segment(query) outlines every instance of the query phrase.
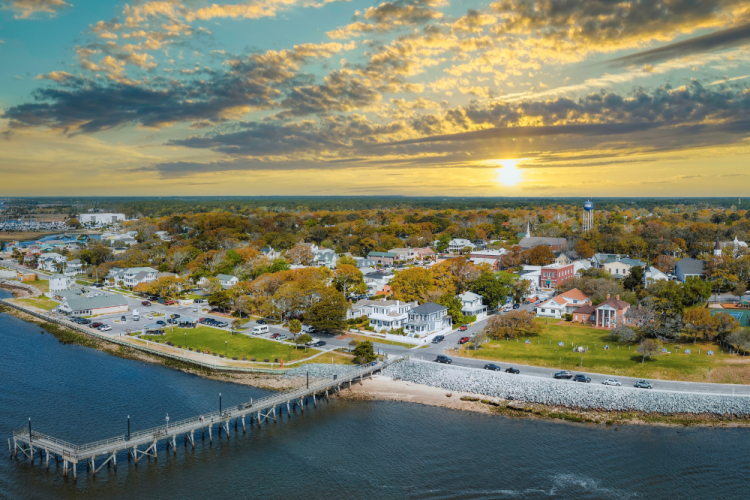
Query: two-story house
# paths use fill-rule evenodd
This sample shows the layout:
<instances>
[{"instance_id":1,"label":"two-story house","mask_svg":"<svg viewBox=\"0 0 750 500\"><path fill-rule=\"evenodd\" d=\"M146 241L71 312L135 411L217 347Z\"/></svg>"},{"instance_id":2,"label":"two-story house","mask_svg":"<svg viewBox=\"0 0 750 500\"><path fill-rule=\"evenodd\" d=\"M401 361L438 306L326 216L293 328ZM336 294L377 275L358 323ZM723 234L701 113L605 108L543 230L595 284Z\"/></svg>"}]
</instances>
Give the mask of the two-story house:
<instances>
[{"instance_id":1,"label":"two-story house","mask_svg":"<svg viewBox=\"0 0 750 500\"><path fill-rule=\"evenodd\" d=\"M449 241L448 248L449 252L454 253L460 253L466 249L470 252L476 248L476 245L469 240L465 239L456 238Z\"/></svg>"},{"instance_id":2,"label":"two-story house","mask_svg":"<svg viewBox=\"0 0 750 500\"><path fill-rule=\"evenodd\" d=\"M466 292L459 294L458 297L462 303L462 307L461 311L464 316L476 316L476 320L480 320L486 317L488 308L483 303L483 297L472 292Z\"/></svg>"},{"instance_id":3,"label":"two-story house","mask_svg":"<svg viewBox=\"0 0 750 500\"><path fill-rule=\"evenodd\" d=\"M543 288L554 288L562 284L575 276L575 266L572 264L563 265L558 263L545 266L541 266L540 285Z\"/></svg>"},{"instance_id":4,"label":"two-story house","mask_svg":"<svg viewBox=\"0 0 750 500\"><path fill-rule=\"evenodd\" d=\"M387 266L392 266L397 258L397 254L388 252L379 252L373 251L368 254L368 259L375 261L378 265Z\"/></svg>"},{"instance_id":5,"label":"two-story house","mask_svg":"<svg viewBox=\"0 0 750 500\"><path fill-rule=\"evenodd\" d=\"M239 278L235 277L237 276L222 274L218 274L216 277L223 288L229 288L234 286L239 282Z\"/></svg>"},{"instance_id":6,"label":"two-story house","mask_svg":"<svg viewBox=\"0 0 750 500\"><path fill-rule=\"evenodd\" d=\"M394 275L387 272L373 272L375 273L364 274L363 279L367 287L368 294L376 294L379 292L390 292L390 287L389 282L393 279Z\"/></svg>"},{"instance_id":7,"label":"two-story house","mask_svg":"<svg viewBox=\"0 0 750 500\"><path fill-rule=\"evenodd\" d=\"M411 309L408 313L408 320L404 326L404 330L407 335L412 336L424 337L433 333L451 328L452 324L452 319L448 314L448 308L444 306L431 302L425 304Z\"/></svg>"},{"instance_id":8,"label":"two-story house","mask_svg":"<svg viewBox=\"0 0 750 500\"><path fill-rule=\"evenodd\" d=\"M53 295L60 291L69 290L71 285L75 282L71 278L62 274L55 274L49 277L49 291L51 295Z\"/></svg>"},{"instance_id":9,"label":"two-story house","mask_svg":"<svg viewBox=\"0 0 750 500\"><path fill-rule=\"evenodd\" d=\"M326 267L330 269L334 269L339 259L334 250L328 249L322 248L324 249L319 249L314 252L314 261L317 265Z\"/></svg>"},{"instance_id":10,"label":"two-story house","mask_svg":"<svg viewBox=\"0 0 750 500\"><path fill-rule=\"evenodd\" d=\"M535 313L541 317L561 318L566 314L571 314L576 312L582 307L591 304L591 298L578 289L573 289L551 298L546 301L539 304L534 308Z\"/></svg>"},{"instance_id":11,"label":"two-story house","mask_svg":"<svg viewBox=\"0 0 750 500\"><path fill-rule=\"evenodd\" d=\"M44 270L52 272L59 272L58 264L64 265L67 259L63 256L55 252L47 252L39 255L37 260L38 264L38 268Z\"/></svg>"},{"instance_id":12,"label":"two-story house","mask_svg":"<svg viewBox=\"0 0 750 500\"><path fill-rule=\"evenodd\" d=\"M645 269L646 267L646 263L640 260L617 256L615 260L606 262L601 268L605 270L616 279L622 279L626 277L630 274L630 270L634 267L639 266Z\"/></svg>"},{"instance_id":13,"label":"two-story house","mask_svg":"<svg viewBox=\"0 0 750 500\"><path fill-rule=\"evenodd\" d=\"M361 300L353 305L348 316L355 317L367 316L369 320L369 325L377 331L385 330L389 331L403 327L408 319L408 313L417 303L402 302L397 300L388 300L382 299L377 301L367 300Z\"/></svg>"},{"instance_id":14,"label":"two-story house","mask_svg":"<svg viewBox=\"0 0 750 500\"><path fill-rule=\"evenodd\" d=\"M82 272L82 264L80 259L76 259L65 262L63 272L65 276L74 276Z\"/></svg>"},{"instance_id":15,"label":"two-story house","mask_svg":"<svg viewBox=\"0 0 750 500\"><path fill-rule=\"evenodd\" d=\"M149 283L156 280L158 271L149 267L135 267L133 268L123 269L115 268L111 269L106 279L114 284L119 286L121 282L125 287L132 288L141 283Z\"/></svg>"}]
</instances>

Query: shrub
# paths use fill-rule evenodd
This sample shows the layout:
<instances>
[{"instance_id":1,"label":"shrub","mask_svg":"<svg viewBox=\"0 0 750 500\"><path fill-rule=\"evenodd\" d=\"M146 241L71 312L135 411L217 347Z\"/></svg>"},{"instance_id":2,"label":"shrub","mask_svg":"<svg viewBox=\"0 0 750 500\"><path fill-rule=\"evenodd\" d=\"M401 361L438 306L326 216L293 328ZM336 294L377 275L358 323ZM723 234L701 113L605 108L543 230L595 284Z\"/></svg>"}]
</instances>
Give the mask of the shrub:
<instances>
[{"instance_id":1,"label":"shrub","mask_svg":"<svg viewBox=\"0 0 750 500\"><path fill-rule=\"evenodd\" d=\"M564 315L566 321L572 321L573 317L572 313L566 313L565 316Z\"/></svg>"}]
</instances>

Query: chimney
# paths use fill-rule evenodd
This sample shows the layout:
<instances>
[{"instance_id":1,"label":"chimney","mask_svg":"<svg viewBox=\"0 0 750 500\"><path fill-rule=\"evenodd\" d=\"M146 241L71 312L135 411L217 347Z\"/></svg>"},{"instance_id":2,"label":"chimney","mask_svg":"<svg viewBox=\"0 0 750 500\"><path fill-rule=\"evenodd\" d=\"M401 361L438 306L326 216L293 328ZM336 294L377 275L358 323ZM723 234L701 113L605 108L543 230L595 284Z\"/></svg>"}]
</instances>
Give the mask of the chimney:
<instances>
[{"instance_id":1,"label":"chimney","mask_svg":"<svg viewBox=\"0 0 750 500\"><path fill-rule=\"evenodd\" d=\"M618 300L620 300L620 297L618 293L616 296L617 301Z\"/></svg>"},{"instance_id":2,"label":"chimney","mask_svg":"<svg viewBox=\"0 0 750 500\"><path fill-rule=\"evenodd\" d=\"M610 295L611 294L607 293L607 299L610 299Z\"/></svg>"}]
</instances>

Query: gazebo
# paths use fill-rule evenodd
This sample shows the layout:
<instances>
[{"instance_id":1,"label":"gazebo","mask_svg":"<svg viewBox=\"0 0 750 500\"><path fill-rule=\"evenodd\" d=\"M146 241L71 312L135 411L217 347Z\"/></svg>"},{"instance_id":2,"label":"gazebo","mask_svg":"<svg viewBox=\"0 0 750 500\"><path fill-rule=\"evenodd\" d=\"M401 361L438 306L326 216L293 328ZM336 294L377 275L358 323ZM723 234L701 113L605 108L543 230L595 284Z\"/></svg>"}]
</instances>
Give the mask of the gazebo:
<instances>
[{"instance_id":1,"label":"gazebo","mask_svg":"<svg viewBox=\"0 0 750 500\"><path fill-rule=\"evenodd\" d=\"M143 327L143 334L159 334L159 335L164 333L164 328L162 325L155 323L151 323L146 325Z\"/></svg>"}]
</instances>

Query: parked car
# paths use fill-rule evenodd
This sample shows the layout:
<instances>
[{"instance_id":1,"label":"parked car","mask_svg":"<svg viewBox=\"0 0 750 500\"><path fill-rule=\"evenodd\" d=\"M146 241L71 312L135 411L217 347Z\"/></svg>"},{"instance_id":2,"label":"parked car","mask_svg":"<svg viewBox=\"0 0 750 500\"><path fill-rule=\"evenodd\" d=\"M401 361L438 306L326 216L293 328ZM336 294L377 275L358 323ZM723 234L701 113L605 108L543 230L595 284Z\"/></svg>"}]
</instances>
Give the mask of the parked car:
<instances>
[{"instance_id":1,"label":"parked car","mask_svg":"<svg viewBox=\"0 0 750 500\"><path fill-rule=\"evenodd\" d=\"M283 334L277 334L280 335L276 338L279 340L283 340L287 338L287 335Z\"/></svg>"},{"instance_id":2,"label":"parked car","mask_svg":"<svg viewBox=\"0 0 750 500\"><path fill-rule=\"evenodd\" d=\"M505 370L506 373L516 374L520 374L520 370L510 367Z\"/></svg>"},{"instance_id":3,"label":"parked car","mask_svg":"<svg viewBox=\"0 0 750 500\"><path fill-rule=\"evenodd\" d=\"M554 374L554 378L557 379L570 379L574 376L573 375L570 371L565 370Z\"/></svg>"},{"instance_id":4,"label":"parked car","mask_svg":"<svg viewBox=\"0 0 750 500\"><path fill-rule=\"evenodd\" d=\"M127 322L127 320L126 316L121 316L120 321L123 322Z\"/></svg>"},{"instance_id":5,"label":"parked car","mask_svg":"<svg viewBox=\"0 0 750 500\"><path fill-rule=\"evenodd\" d=\"M466 324L459 326L459 331L466 331L468 329L468 325L464 325Z\"/></svg>"},{"instance_id":6,"label":"parked car","mask_svg":"<svg viewBox=\"0 0 750 500\"><path fill-rule=\"evenodd\" d=\"M142 305L147 307L152 305L150 301L142 301Z\"/></svg>"},{"instance_id":7,"label":"parked car","mask_svg":"<svg viewBox=\"0 0 750 500\"><path fill-rule=\"evenodd\" d=\"M193 307L192 310L194 312L198 312L198 308L197 307Z\"/></svg>"},{"instance_id":8,"label":"parked car","mask_svg":"<svg viewBox=\"0 0 750 500\"><path fill-rule=\"evenodd\" d=\"M271 334L270 338L272 339L276 339L281 335L278 333L274 333L272 334Z\"/></svg>"},{"instance_id":9,"label":"parked car","mask_svg":"<svg viewBox=\"0 0 750 500\"><path fill-rule=\"evenodd\" d=\"M321 347L326 345L326 342L321 340L318 341L312 344L313 347Z\"/></svg>"},{"instance_id":10,"label":"parked car","mask_svg":"<svg viewBox=\"0 0 750 500\"><path fill-rule=\"evenodd\" d=\"M621 383L615 379L605 379L602 383L603 385L620 386L621 386Z\"/></svg>"},{"instance_id":11,"label":"parked car","mask_svg":"<svg viewBox=\"0 0 750 500\"><path fill-rule=\"evenodd\" d=\"M103 332L110 331L112 330L112 327L108 325L103 325L98 328L98 329Z\"/></svg>"},{"instance_id":12,"label":"parked car","mask_svg":"<svg viewBox=\"0 0 750 500\"><path fill-rule=\"evenodd\" d=\"M497 371L501 371L501 367L498 366L494 364L486 364L484 367L484 369L488 370Z\"/></svg>"},{"instance_id":13,"label":"parked car","mask_svg":"<svg viewBox=\"0 0 750 500\"><path fill-rule=\"evenodd\" d=\"M94 322L89 325L90 328L98 328L104 325L103 324L102 322Z\"/></svg>"},{"instance_id":14,"label":"parked car","mask_svg":"<svg viewBox=\"0 0 750 500\"><path fill-rule=\"evenodd\" d=\"M260 319L256 321L256 324L262 325L266 325L268 323L265 320L261 319Z\"/></svg>"},{"instance_id":15,"label":"parked car","mask_svg":"<svg viewBox=\"0 0 750 500\"><path fill-rule=\"evenodd\" d=\"M90 324L91 322L91 320L84 318L80 318L80 324Z\"/></svg>"},{"instance_id":16,"label":"parked car","mask_svg":"<svg viewBox=\"0 0 750 500\"><path fill-rule=\"evenodd\" d=\"M653 388L652 384L645 380L640 380L635 383L635 387L638 388L652 389Z\"/></svg>"},{"instance_id":17,"label":"parked car","mask_svg":"<svg viewBox=\"0 0 750 500\"><path fill-rule=\"evenodd\" d=\"M169 305L174 305L176 302L172 300L169 300L164 302L164 305L171 306Z\"/></svg>"},{"instance_id":18,"label":"parked car","mask_svg":"<svg viewBox=\"0 0 750 500\"><path fill-rule=\"evenodd\" d=\"M452 359L447 356L443 355L438 355L435 361L439 363L451 364L452 363Z\"/></svg>"},{"instance_id":19,"label":"parked car","mask_svg":"<svg viewBox=\"0 0 750 500\"><path fill-rule=\"evenodd\" d=\"M178 314L172 314L171 317L175 319L182 317Z\"/></svg>"},{"instance_id":20,"label":"parked car","mask_svg":"<svg viewBox=\"0 0 750 500\"><path fill-rule=\"evenodd\" d=\"M166 323L164 321L160 320L159 320L155 322L157 323L155 324L158 324L162 326L166 326Z\"/></svg>"},{"instance_id":21,"label":"parked car","mask_svg":"<svg viewBox=\"0 0 750 500\"><path fill-rule=\"evenodd\" d=\"M433 344L437 344L443 341L446 338L442 335L437 335L437 336L433 338L432 342Z\"/></svg>"},{"instance_id":22,"label":"parked car","mask_svg":"<svg viewBox=\"0 0 750 500\"><path fill-rule=\"evenodd\" d=\"M464 344L470 341L470 337L461 337L458 343L460 344Z\"/></svg>"},{"instance_id":23,"label":"parked car","mask_svg":"<svg viewBox=\"0 0 750 500\"><path fill-rule=\"evenodd\" d=\"M513 304L512 308L514 309L518 309L520 308L520 304L516 304L518 303L514 304Z\"/></svg>"},{"instance_id":24,"label":"parked car","mask_svg":"<svg viewBox=\"0 0 750 500\"><path fill-rule=\"evenodd\" d=\"M580 374L576 374L573 379L574 382L579 382L588 383L592 382L590 378L584 375Z\"/></svg>"}]
</instances>

